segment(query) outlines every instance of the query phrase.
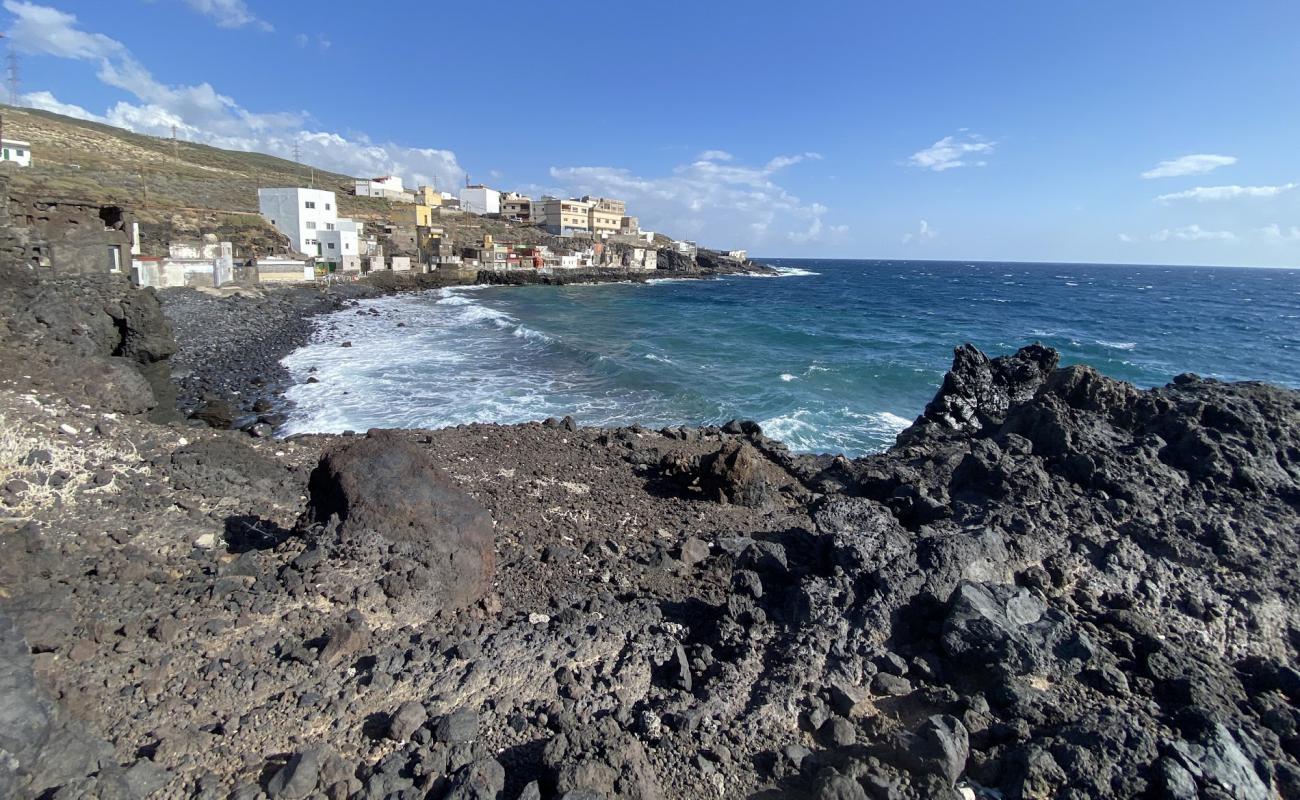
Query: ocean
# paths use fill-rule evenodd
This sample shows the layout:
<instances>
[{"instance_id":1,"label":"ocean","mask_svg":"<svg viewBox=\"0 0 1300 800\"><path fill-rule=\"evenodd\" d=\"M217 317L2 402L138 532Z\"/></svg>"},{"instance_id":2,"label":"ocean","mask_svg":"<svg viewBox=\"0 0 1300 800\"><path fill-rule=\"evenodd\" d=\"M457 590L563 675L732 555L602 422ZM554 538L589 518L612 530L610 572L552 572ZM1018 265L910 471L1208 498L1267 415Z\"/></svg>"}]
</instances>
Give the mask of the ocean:
<instances>
[{"instance_id":1,"label":"ocean","mask_svg":"<svg viewBox=\"0 0 1300 800\"><path fill-rule=\"evenodd\" d=\"M373 427L441 427L473 422L511 423L572 414L580 424L597 426L706 424L747 417L797 451L842 453L851 457L882 450L918 415L939 386L956 346L970 341L993 357L1037 341L1060 350L1063 363L1084 363L1142 387L1162 385L1183 371L1226 380L1259 380L1300 387L1300 270L1053 264L880 261L767 260L784 273L779 277L734 276L712 281L676 280L582 286L465 287L362 302L379 315L346 310L320 319L314 342L283 361L297 383L287 394L294 406L282 433L360 431Z\"/></svg>"}]
</instances>

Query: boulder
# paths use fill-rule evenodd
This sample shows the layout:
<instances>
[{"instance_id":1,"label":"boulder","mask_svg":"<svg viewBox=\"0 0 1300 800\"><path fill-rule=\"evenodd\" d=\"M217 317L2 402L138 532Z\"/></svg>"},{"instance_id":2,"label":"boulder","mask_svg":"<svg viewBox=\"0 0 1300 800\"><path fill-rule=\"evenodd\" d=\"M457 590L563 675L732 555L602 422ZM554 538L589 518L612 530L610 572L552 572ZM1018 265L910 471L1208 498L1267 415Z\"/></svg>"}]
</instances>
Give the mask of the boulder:
<instances>
[{"instance_id":1,"label":"boulder","mask_svg":"<svg viewBox=\"0 0 1300 800\"><path fill-rule=\"evenodd\" d=\"M481 505L452 482L420 448L395 431L372 431L364 438L347 443L324 454L310 478L308 508L299 522L299 530L328 525L341 544L365 546L367 540L419 565L417 587L422 599L432 611L464 608L481 599L490 587L494 568L494 543L493 520ZM409 591L412 582L387 575L389 596Z\"/></svg>"},{"instance_id":2,"label":"boulder","mask_svg":"<svg viewBox=\"0 0 1300 800\"><path fill-rule=\"evenodd\" d=\"M304 800L316 791L321 767L324 760L324 752L322 748L309 748L291 756L285 765L272 776L266 787L266 793L273 800Z\"/></svg>"},{"instance_id":3,"label":"boulder","mask_svg":"<svg viewBox=\"0 0 1300 800\"><path fill-rule=\"evenodd\" d=\"M776 488L764 470L765 460L754 447L747 442L739 440L731 440L723 444L717 452L703 456L700 461L699 482L707 496L746 507L759 508L769 503L776 495Z\"/></svg>"},{"instance_id":4,"label":"boulder","mask_svg":"<svg viewBox=\"0 0 1300 800\"><path fill-rule=\"evenodd\" d=\"M965 769L970 750L969 734L962 722L950 715L932 715L916 731L902 736L896 746L900 763L917 773L938 775L949 786L954 785Z\"/></svg>"},{"instance_id":5,"label":"boulder","mask_svg":"<svg viewBox=\"0 0 1300 800\"><path fill-rule=\"evenodd\" d=\"M406 701L390 717L386 733L388 739L398 742L405 742L424 724L428 717L427 712L422 704L415 701Z\"/></svg>"}]
</instances>

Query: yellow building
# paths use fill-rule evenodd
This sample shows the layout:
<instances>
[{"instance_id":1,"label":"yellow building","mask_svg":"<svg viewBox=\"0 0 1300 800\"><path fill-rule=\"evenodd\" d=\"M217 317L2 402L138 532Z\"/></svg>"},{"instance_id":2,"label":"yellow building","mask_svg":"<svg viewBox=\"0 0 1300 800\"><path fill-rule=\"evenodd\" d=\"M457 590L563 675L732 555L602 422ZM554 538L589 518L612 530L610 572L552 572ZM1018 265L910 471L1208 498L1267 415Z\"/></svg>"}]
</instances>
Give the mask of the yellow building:
<instances>
[{"instance_id":1,"label":"yellow building","mask_svg":"<svg viewBox=\"0 0 1300 800\"><path fill-rule=\"evenodd\" d=\"M414 224L420 227L431 227L432 223L432 208L426 204L416 204L414 207Z\"/></svg>"},{"instance_id":2,"label":"yellow building","mask_svg":"<svg viewBox=\"0 0 1300 800\"><path fill-rule=\"evenodd\" d=\"M442 205L442 194L432 187L428 186L420 186L416 193L417 202L422 205L436 207Z\"/></svg>"}]
</instances>

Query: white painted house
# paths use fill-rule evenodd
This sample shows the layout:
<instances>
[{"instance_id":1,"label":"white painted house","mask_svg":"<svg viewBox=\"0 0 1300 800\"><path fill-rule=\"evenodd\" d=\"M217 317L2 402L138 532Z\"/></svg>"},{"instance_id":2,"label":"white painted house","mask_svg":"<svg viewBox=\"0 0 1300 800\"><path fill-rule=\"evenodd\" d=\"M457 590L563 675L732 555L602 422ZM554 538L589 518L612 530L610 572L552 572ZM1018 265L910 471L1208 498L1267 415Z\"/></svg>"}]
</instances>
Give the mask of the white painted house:
<instances>
[{"instance_id":1,"label":"white painted house","mask_svg":"<svg viewBox=\"0 0 1300 800\"><path fill-rule=\"evenodd\" d=\"M327 190L299 188L264 188L258 190L260 212L279 231L289 237L293 250L309 256L322 256L324 249L321 244L323 235L337 230L339 221L335 193Z\"/></svg>"},{"instance_id":2,"label":"white painted house","mask_svg":"<svg viewBox=\"0 0 1300 800\"><path fill-rule=\"evenodd\" d=\"M25 141L6 139L0 139L0 161L15 163L20 167L30 167L32 162L31 144Z\"/></svg>"},{"instance_id":3,"label":"white painted house","mask_svg":"<svg viewBox=\"0 0 1300 800\"><path fill-rule=\"evenodd\" d=\"M401 176L383 176L370 179L361 179L355 181L354 195L359 196L384 198L397 201L414 203L415 199L415 192L404 187Z\"/></svg>"},{"instance_id":4,"label":"white painted house","mask_svg":"<svg viewBox=\"0 0 1300 800\"><path fill-rule=\"evenodd\" d=\"M473 185L460 189L459 198L461 210L480 215L491 214L499 214L501 208L500 199L502 193L482 185Z\"/></svg>"},{"instance_id":5,"label":"white painted house","mask_svg":"<svg viewBox=\"0 0 1300 800\"><path fill-rule=\"evenodd\" d=\"M324 231L317 237L320 242L320 257L324 260L342 264L345 259L360 256L360 239L364 225L349 218L339 218L334 229Z\"/></svg>"}]
</instances>

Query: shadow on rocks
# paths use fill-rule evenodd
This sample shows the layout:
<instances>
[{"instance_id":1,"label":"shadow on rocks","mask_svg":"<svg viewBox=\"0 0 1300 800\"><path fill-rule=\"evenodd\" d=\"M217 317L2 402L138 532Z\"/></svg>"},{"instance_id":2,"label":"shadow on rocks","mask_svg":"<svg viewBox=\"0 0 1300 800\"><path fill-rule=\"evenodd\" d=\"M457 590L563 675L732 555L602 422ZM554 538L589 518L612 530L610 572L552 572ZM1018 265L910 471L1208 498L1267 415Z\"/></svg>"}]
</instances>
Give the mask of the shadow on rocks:
<instances>
[{"instance_id":1,"label":"shadow on rocks","mask_svg":"<svg viewBox=\"0 0 1300 800\"><path fill-rule=\"evenodd\" d=\"M230 553L240 554L251 551L273 549L285 541L292 535L292 531L273 522L253 515L236 515L225 518L224 532L227 549Z\"/></svg>"}]
</instances>

